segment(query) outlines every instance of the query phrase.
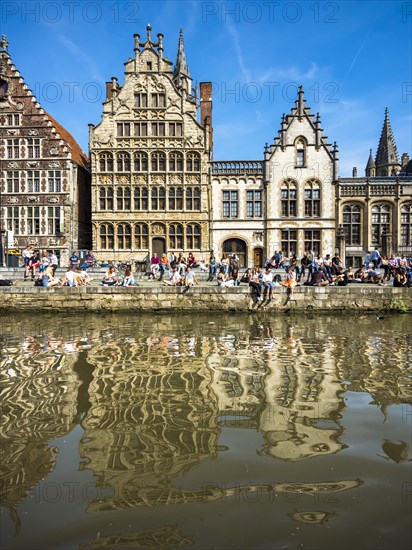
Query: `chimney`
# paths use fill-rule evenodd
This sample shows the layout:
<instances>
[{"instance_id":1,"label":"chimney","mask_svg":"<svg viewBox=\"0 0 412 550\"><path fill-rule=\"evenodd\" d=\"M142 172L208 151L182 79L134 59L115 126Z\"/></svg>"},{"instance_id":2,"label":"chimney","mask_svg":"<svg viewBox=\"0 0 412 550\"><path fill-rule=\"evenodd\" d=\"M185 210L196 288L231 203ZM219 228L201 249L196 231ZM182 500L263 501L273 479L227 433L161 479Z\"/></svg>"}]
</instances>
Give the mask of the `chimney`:
<instances>
[{"instance_id":1,"label":"chimney","mask_svg":"<svg viewBox=\"0 0 412 550\"><path fill-rule=\"evenodd\" d=\"M352 177L355 178L357 177L357 167L353 167L352 173Z\"/></svg>"},{"instance_id":2,"label":"chimney","mask_svg":"<svg viewBox=\"0 0 412 550\"><path fill-rule=\"evenodd\" d=\"M210 152L214 151L213 150L213 139L212 116L212 82L200 82L200 120L201 126L208 130L208 140L207 147Z\"/></svg>"},{"instance_id":3,"label":"chimney","mask_svg":"<svg viewBox=\"0 0 412 550\"><path fill-rule=\"evenodd\" d=\"M106 82L106 101L108 101L112 99L113 91L112 89L113 85L111 81L110 82Z\"/></svg>"}]
</instances>

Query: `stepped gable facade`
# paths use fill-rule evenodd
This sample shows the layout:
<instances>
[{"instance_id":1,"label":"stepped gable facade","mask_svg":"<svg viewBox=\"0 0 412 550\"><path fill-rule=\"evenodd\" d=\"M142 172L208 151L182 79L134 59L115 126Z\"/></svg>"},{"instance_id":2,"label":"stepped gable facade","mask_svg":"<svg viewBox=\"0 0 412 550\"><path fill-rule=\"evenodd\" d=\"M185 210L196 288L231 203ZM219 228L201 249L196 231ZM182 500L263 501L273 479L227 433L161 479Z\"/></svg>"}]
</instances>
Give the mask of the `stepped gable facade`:
<instances>
[{"instance_id":1,"label":"stepped gable facade","mask_svg":"<svg viewBox=\"0 0 412 550\"><path fill-rule=\"evenodd\" d=\"M163 55L163 34L158 34L156 43L151 38L151 28L148 24L146 41L141 42L139 35L135 34L134 57L125 62L125 78L122 87L114 77L106 86L106 100L103 104L102 121L97 125L89 125L90 152L92 167L92 196L93 248L99 251L100 256L109 260L144 261L155 252L159 255L167 251L184 252L192 251L197 257L205 257L211 249L210 229L209 164L212 146L211 117L211 83L200 84L201 105L199 122L197 88L193 83L186 60L182 31L179 38L176 66Z\"/></svg>"},{"instance_id":2,"label":"stepped gable facade","mask_svg":"<svg viewBox=\"0 0 412 550\"><path fill-rule=\"evenodd\" d=\"M336 223L345 238L344 243L346 260L349 265L362 266L366 254L377 247L382 256L389 256L392 252L412 257L412 165L408 155L404 153L400 160L390 123L388 110L386 107L383 126L375 158L371 148L363 177L357 177L357 167L353 169L352 177L339 177L336 187Z\"/></svg>"},{"instance_id":3,"label":"stepped gable facade","mask_svg":"<svg viewBox=\"0 0 412 550\"><path fill-rule=\"evenodd\" d=\"M66 264L73 250L85 249L91 246L90 196L90 176L88 159L70 133L65 129L41 107L12 62L8 49L8 43L4 34L0 44L0 156L1 160L0 181L0 228L8 231L8 246L21 250L32 244L41 249L53 249L60 258L62 265Z\"/></svg>"}]
</instances>

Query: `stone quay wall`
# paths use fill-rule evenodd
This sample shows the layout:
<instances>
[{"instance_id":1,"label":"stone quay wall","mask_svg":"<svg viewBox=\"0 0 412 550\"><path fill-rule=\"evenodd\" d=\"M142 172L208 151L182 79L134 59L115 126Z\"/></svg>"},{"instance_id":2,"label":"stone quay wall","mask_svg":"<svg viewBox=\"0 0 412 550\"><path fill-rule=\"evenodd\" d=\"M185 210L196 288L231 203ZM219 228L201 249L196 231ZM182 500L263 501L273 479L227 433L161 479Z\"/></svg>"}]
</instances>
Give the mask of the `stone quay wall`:
<instances>
[{"instance_id":1,"label":"stone quay wall","mask_svg":"<svg viewBox=\"0 0 412 550\"><path fill-rule=\"evenodd\" d=\"M308 311L312 310L327 311L412 311L412 289L406 288L382 287L375 285L354 285L345 287L296 287L292 300L287 300L285 288L275 288L271 301L257 302L250 293L250 288L245 286L236 288L200 287L191 288L187 293L183 293L184 288L164 287L84 287L76 288L0 287L0 312L41 311L71 312L94 311L120 312L141 311L169 311L186 312L202 311L225 312L237 311L242 312L253 311L274 313L278 311Z\"/></svg>"}]
</instances>

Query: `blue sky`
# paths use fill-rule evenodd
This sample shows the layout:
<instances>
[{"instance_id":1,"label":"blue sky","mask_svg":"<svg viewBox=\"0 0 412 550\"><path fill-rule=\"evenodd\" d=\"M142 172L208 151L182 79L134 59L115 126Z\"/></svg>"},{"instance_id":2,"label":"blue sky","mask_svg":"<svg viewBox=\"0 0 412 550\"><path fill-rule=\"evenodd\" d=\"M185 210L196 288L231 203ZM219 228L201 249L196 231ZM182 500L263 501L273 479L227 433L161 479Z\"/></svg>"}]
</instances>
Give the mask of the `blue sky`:
<instances>
[{"instance_id":1,"label":"blue sky","mask_svg":"<svg viewBox=\"0 0 412 550\"><path fill-rule=\"evenodd\" d=\"M179 29L183 27L187 59L193 80L214 82L213 106L214 160L261 159L265 142L271 143L278 130L282 114L293 107L298 85L303 85L307 102L313 113L320 112L323 129L331 142L337 141L340 152L340 176L351 175L352 166L357 166L359 175L363 175L371 147L375 155L387 105L399 153L412 152L412 2L398 1L291 2L273 1L197 2L189 0L133 2L114 0L99 2L85 0L16 2L4 0L1 5L1 33L6 34L13 62L44 108L72 133L84 150L88 150L88 123L97 124L101 118L105 82L115 75L123 83L123 63L133 55L133 33L146 37L146 25L150 22L154 38L159 31L164 34L164 55L174 62L176 58Z\"/></svg>"}]
</instances>

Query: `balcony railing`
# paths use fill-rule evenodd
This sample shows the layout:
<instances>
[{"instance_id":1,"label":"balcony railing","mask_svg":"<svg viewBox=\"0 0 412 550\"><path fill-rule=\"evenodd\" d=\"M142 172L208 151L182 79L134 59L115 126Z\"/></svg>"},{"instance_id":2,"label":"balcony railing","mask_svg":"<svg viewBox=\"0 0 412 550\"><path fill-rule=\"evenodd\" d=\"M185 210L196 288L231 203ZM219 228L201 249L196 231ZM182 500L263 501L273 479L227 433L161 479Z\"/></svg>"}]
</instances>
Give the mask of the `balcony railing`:
<instances>
[{"instance_id":1,"label":"balcony railing","mask_svg":"<svg viewBox=\"0 0 412 550\"><path fill-rule=\"evenodd\" d=\"M212 163L212 175L250 175L263 174L263 161L217 161Z\"/></svg>"}]
</instances>

